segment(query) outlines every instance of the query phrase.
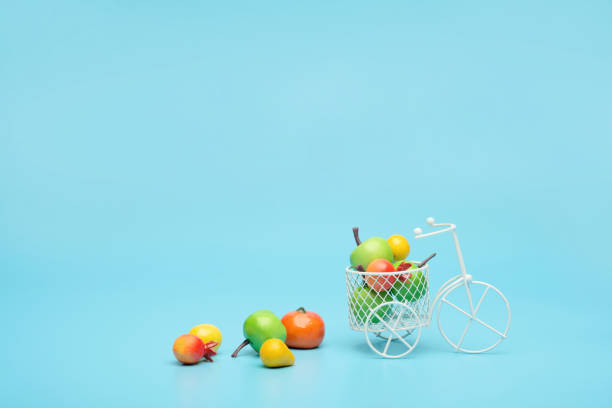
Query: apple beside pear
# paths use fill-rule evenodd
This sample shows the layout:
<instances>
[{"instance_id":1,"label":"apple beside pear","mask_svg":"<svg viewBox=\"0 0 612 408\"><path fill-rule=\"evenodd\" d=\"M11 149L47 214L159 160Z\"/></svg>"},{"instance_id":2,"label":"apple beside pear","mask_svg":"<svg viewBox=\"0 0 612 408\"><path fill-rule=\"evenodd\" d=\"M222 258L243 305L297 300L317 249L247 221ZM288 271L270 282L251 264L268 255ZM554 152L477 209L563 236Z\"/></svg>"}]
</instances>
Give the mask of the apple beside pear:
<instances>
[{"instance_id":1,"label":"apple beside pear","mask_svg":"<svg viewBox=\"0 0 612 408\"><path fill-rule=\"evenodd\" d=\"M417 262L398 261L393 265L397 270L401 270L407 266L404 264L409 264L405 274L400 275L391 288L390 291L395 297L399 301L403 303L408 302L413 302L419 299L427 292L428 284L426 277L421 270L410 272L411 270L420 268L419 267Z\"/></svg>"},{"instance_id":2,"label":"apple beside pear","mask_svg":"<svg viewBox=\"0 0 612 408\"><path fill-rule=\"evenodd\" d=\"M349 305L357 321L364 325L371 310L386 302L392 302L393 300L392 296L387 292L378 292L366 286L362 287L359 287L354 290L349 300ZM372 323L376 323L380 322L379 316L384 316L389 313L390 305L387 305L380 308L377 314L373 316Z\"/></svg>"}]
</instances>

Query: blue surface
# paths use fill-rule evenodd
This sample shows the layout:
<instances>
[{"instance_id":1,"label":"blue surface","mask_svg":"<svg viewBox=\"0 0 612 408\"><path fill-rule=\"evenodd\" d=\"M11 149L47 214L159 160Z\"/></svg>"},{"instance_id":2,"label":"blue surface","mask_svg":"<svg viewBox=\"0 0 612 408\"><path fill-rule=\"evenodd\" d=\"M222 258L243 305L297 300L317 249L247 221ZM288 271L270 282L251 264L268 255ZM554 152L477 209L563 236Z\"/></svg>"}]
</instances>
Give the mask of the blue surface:
<instances>
[{"instance_id":1,"label":"blue surface","mask_svg":"<svg viewBox=\"0 0 612 408\"><path fill-rule=\"evenodd\" d=\"M603 406L609 403L611 271L608 261L612 173L612 6L605 2L448 2L372 4L352 1L288 6L285 2L214 5L203 2L15 2L3 5L0 15L0 224L0 393L4 406L106 407L111 406L280 406L450 406ZM360 225L364 237L405 233L413 245L411 257L420 259L436 249L440 255L431 263L434 288L458 268L449 236L415 242L410 232L430 215L457 224L469 272L502 288L514 308L510 338L492 353L476 356L453 353L434 326L426 329L416 350L403 360L381 360L367 348L363 336L348 329L343 269L353 245L350 227ZM233 360L228 355L241 340L243 318L257 309L268 308L281 315L301 305L322 314L328 331L321 349L297 352L294 368L265 370L252 350ZM173 340L196 323L217 324L225 338L215 363L182 368L170 353Z\"/></svg>"}]
</instances>

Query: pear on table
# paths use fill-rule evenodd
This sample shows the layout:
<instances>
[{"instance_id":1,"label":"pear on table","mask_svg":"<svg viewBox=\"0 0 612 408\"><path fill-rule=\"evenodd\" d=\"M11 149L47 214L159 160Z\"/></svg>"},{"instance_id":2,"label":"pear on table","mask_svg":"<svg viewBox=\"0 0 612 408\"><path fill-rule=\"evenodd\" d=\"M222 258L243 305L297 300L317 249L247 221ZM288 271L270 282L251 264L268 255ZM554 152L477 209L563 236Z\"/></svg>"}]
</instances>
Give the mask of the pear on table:
<instances>
[{"instance_id":1,"label":"pear on table","mask_svg":"<svg viewBox=\"0 0 612 408\"><path fill-rule=\"evenodd\" d=\"M273 338L280 339L283 343L287 337L286 329L279 318L269 310L260 310L248 316L243 325L243 333L246 339L238 347L231 356L236 357L241 349L247 345L250 344L256 352L260 353L260 349L266 340Z\"/></svg>"},{"instance_id":2,"label":"pear on table","mask_svg":"<svg viewBox=\"0 0 612 408\"><path fill-rule=\"evenodd\" d=\"M281 339L272 338L265 341L260 348L260 359L266 367L273 368L284 367L293 365L295 361L295 357L286 344Z\"/></svg>"}]
</instances>

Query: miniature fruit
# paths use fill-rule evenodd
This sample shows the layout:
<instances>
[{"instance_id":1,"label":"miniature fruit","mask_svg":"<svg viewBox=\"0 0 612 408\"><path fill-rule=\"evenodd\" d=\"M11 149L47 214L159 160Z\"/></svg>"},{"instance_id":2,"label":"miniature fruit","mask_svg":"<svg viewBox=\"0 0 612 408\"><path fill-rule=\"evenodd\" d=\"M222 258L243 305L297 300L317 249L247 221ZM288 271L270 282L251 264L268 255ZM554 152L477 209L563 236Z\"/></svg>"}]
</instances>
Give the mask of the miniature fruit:
<instances>
[{"instance_id":1,"label":"miniature fruit","mask_svg":"<svg viewBox=\"0 0 612 408\"><path fill-rule=\"evenodd\" d=\"M408 270L413 264L413 263L407 261L401 260L400 260L393 263L394 268L398 271Z\"/></svg>"},{"instance_id":2,"label":"miniature fruit","mask_svg":"<svg viewBox=\"0 0 612 408\"><path fill-rule=\"evenodd\" d=\"M286 329L287 335L285 343L291 348L306 349L310 349L318 347L321 343L324 337L325 331L324 323L321 317L316 313L310 311L306 311L302 306L296 310L287 313L281 320Z\"/></svg>"},{"instance_id":3,"label":"miniature fruit","mask_svg":"<svg viewBox=\"0 0 612 408\"><path fill-rule=\"evenodd\" d=\"M218 328L211 324L201 324L192 328L188 333L198 336L204 343L208 343L210 341L214 341L218 344L212 348L216 353L222 342L222 334Z\"/></svg>"},{"instance_id":4,"label":"miniature fruit","mask_svg":"<svg viewBox=\"0 0 612 408\"><path fill-rule=\"evenodd\" d=\"M358 229L356 226L353 230L356 242L358 247L353 250L350 256L350 261L352 266L356 267L360 264L366 270L371 262L377 259L386 259L391 262L393 261L393 252L390 245L384 238L374 237L368 239L362 243L359 238L358 233Z\"/></svg>"},{"instance_id":5,"label":"miniature fruit","mask_svg":"<svg viewBox=\"0 0 612 408\"><path fill-rule=\"evenodd\" d=\"M393 260L396 261L405 259L408 255L410 251L410 246L408 240L404 237L400 235L393 235L387 239L388 242L391 247L393 255Z\"/></svg>"},{"instance_id":6,"label":"miniature fruit","mask_svg":"<svg viewBox=\"0 0 612 408\"><path fill-rule=\"evenodd\" d=\"M365 277L367 285L371 288L376 291L380 291L389 290L396 280L396 275L390 274L385 276L377 275L366 275ZM392 263L385 259L378 259L371 262L366 271L367 272L378 272L382 273L389 272L395 272L395 269Z\"/></svg>"},{"instance_id":7,"label":"miniature fruit","mask_svg":"<svg viewBox=\"0 0 612 408\"><path fill-rule=\"evenodd\" d=\"M392 287L391 286L391 291L398 301L403 302L412 302L421 298L426 292L428 287L428 283L421 269L415 272L410 272L400 275ZM408 271L419 268L415 262L403 262L398 265L398 270L407 270L405 269L399 269L406 265L410 265L407 269Z\"/></svg>"},{"instance_id":8,"label":"miniature fruit","mask_svg":"<svg viewBox=\"0 0 612 408\"><path fill-rule=\"evenodd\" d=\"M420 263L412 261L399 260L393 263L393 265L397 271L407 270L414 266L420 268L424 267L427 263L437 255L436 253L433 253Z\"/></svg>"},{"instance_id":9,"label":"miniature fruit","mask_svg":"<svg viewBox=\"0 0 612 408\"><path fill-rule=\"evenodd\" d=\"M377 292L368 287L358 287L353 292L349 301L349 305L358 323L364 324L366 322L371 310L383 303L393 301L393 298L386 292ZM372 317L372 323L376 323L380 322L379 316L384 317L390 310L390 305L385 305L379 309L378 313Z\"/></svg>"},{"instance_id":10,"label":"miniature fruit","mask_svg":"<svg viewBox=\"0 0 612 408\"><path fill-rule=\"evenodd\" d=\"M286 330L280 319L269 310L260 310L248 316L243 325L243 333L246 339L238 347L232 354L232 357L236 357L239 351L248 344L251 344L254 350L259 353L261 347L264 342L271 338L276 338L285 341L287 335Z\"/></svg>"},{"instance_id":11,"label":"miniature fruit","mask_svg":"<svg viewBox=\"0 0 612 408\"><path fill-rule=\"evenodd\" d=\"M204 342L197 336L190 334L185 334L178 337L173 344L173 352L177 360L186 365L198 363L203 357L206 350Z\"/></svg>"},{"instance_id":12,"label":"miniature fruit","mask_svg":"<svg viewBox=\"0 0 612 408\"><path fill-rule=\"evenodd\" d=\"M295 358L293 354L282 340L274 338L270 338L263 343L260 349L260 359L266 367L272 368L290 366L294 364Z\"/></svg>"}]
</instances>

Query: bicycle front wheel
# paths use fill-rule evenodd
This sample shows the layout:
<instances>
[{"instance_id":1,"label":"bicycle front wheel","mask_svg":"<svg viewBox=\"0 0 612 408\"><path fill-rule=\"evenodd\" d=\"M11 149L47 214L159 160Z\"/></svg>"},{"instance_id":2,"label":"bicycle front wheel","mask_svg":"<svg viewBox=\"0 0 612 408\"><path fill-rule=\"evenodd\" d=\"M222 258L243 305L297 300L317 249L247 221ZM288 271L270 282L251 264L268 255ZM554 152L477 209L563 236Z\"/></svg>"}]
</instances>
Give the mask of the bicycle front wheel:
<instances>
[{"instance_id":1,"label":"bicycle front wheel","mask_svg":"<svg viewBox=\"0 0 612 408\"><path fill-rule=\"evenodd\" d=\"M501 291L486 282L476 281L467 282L461 281L448 290L441 298L438 307L438 327L443 338L457 351L468 353L481 353L491 350L501 343L507 336L511 319L511 311L508 301Z\"/></svg>"}]
</instances>

